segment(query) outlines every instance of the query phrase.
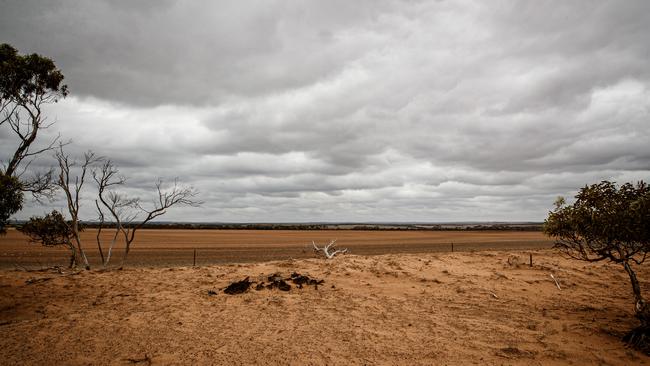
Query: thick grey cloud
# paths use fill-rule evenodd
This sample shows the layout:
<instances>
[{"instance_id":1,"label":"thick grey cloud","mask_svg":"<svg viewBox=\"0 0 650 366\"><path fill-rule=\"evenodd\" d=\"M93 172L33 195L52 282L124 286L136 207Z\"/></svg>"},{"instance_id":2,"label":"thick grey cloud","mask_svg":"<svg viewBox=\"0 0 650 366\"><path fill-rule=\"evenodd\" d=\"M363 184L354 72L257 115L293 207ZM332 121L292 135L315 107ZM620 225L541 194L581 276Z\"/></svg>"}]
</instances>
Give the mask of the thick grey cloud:
<instances>
[{"instance_id":1,"label":"thick grey cloud","mask_svg":"<svg viewBox=\"0 0 650 366\"><path fill-rule=\"evenodd\" d=\"M375 221L542 220L556 195L572 195L578 187L604 179L631 181L650 178L650 67L646 64L650 53L650 4L644 1L436 2L403 1L253 2L208 2L158 1L133 3L0 1L0 35L23 52L37 52L52 57L64 72L73 94L47 112L59 121L49 137L58 132L74 141L69 151L78 154L90 148L113 159L130 179L132 194L144 195L157 177L180 177L200 189L205 207L171 212L169 218L206 221ZM3 157L11 148L11 136L0 130ZM41 209L33 205L24 214Z\"/></svg>"},{"instance_id":2,"label":"thick grey cloud","mask_svg":"<svg viewBox=\"0 0 650 366\"><path fill-rule=\"evenodd\" d=\"M373 40L357 27L374 20L384 6L380 3L335 1L294 4L278 1L260 1L243 4L239 1L199 2L155 1L132 3L69 1L40 2L35 1L12 1L4 3L2 33L16 43L52 56L65 69L76 71L68 74L71 86L79 93L136 104L181 103L202 104L216 102L234 95L246 96L289 89L313 83L323 76L337 72L348 59L358 57Z\"/></svg>"}]
</instances>

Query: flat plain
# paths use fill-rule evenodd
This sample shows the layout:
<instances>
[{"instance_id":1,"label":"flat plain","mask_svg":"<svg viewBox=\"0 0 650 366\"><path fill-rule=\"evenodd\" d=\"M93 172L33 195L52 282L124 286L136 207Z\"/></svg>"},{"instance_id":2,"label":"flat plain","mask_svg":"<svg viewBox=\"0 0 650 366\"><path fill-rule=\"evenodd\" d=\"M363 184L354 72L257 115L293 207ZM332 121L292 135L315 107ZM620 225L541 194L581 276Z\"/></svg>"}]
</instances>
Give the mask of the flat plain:
<instances>
[{"instance_id":1,"label":"flat plain","mask_svg":"<svg viewBox=\"0 0 650 366\"><path fill-rule=\"evenodd\" d=\"M194 250L197 251L197 265L253 262L313 257L312 240L321 246L336 238L338 247L349 248L350 254L371 255L398 253L450 252L453 243L455 251L471 251L493 249L536 249L551 248L552 242L540 232L512 231L371 231L337 230L194 230L146 229L138 232L129 254L128 266L182 266L194 264ZM66 265L67 251L63 248L47 248L28 242L28 238L11 228L6 236L0 236L0 268L14 268L19 265L32 268ZM96 243L96 230L90 229L82 233L83 244L93 265L99 264L99 256ZM118 241L114 250L114 263L119 263L123 250L123 243ZM104 252L112 238L112 233L104 231L102 237Z\"/></svg>"}]
</instances>

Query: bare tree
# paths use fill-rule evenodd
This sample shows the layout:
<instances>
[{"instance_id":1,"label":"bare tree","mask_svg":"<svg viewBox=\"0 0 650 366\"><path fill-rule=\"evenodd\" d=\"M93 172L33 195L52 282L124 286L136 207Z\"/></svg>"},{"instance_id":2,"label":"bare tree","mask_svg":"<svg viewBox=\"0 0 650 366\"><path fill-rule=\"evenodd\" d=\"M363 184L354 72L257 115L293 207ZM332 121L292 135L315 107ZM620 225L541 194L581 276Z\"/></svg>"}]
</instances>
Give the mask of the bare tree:
<instances>
[{"instance_id":1,"label":"bare tree","mask_svg":"<svg viewBox=\"0 0 650 366\"><path fill-rule=\"evenodd\" d=\"M56 184L64 191L70 216L69 224L73 234L77 247L77 251L84 263L86 269L90 269L90 265L82 245L82 241L80 237L79 216L81 191L85 182L87 172L93 165L103 159L98 157L91 151L85 152L83 162L80 164L75 161L70 159L63 149L62 143L55 154L59 167L59 172ZM76 174L74 170L78 171Z\"/></svg>"},{"instance_id":2,"label":"bare tree","mask_svg":"<svg viewBox=\"0 0 650 366\"><path fill-rule=\"evenodd\" d=\"M137 231L156 218L166 213L169 208L179 205L184 205L196 207L202 203L195 199L198 193L193 187L179 185L178 179L174 181L170 188L164 189L162 180L158 180L155 185L157 196L149 207L145 207L139 198L130 198L124 194L109 189L125 185L125 179L119 173L111 161L106 161L101 168L93 172L93 176L99 187L99 199L96 203L100 220L100 230L104 227L105 217L102 207L108 212L114 221L115 227L115 234L111 242L104 265L108 265L111 256L111 252L116 240L118 233L122 234L125 244L124 254L121 263L121 267L125 264ZM97 242L101 249L101 240L98 233ZM140 221L136 221L141 215L145 217Z\"/></svg>"},{"instance_id":3,"label":"bare tree","mask_svg":"<svg viewBox=\"0 0 650 366\"><path fill-rule=\"evenodd\" d=\"M194 199L198 193L193 187L181 186L177 180L174 181L171 187L163 190L163 180L158 180L155 185L157 193L157 199L154 199L152 205L148 208L144 207L139 200L134 204L139 211L145 215L144 219L134 226L122 226L122 231L125 238L126 247L122 260L121 267L126 262L132 243L135 238L136 231L141 228L149 222L154 219L165 214L169 208L178 205L186 205L195 207L201 204Z\"/></svg>"},{"instance_id":4,"label":"bare tree","mask_svg":"<svg viewBox=\"0 0 650 366\"><path fill-rule=\"evenodd\" d=\"M99 223L98 229L96 235L96 241L103 266L107 266L111 259L114 247L122 228L122 221L130 222L133 219L129 217L124 217L123 213L125 207L131 207L132 203L128 200L124 199L122 195L114 192L108 192L108 197L103 197L102 192L100 195L101 199L95 200L95 204L98 215ZM111 216L116 220L114 223L114 233L107 252L105 256L102 245L102 233L106 224L106 216L100 205L102 205L107 208Z\"/></svg>"},{"instance_id":5,"label":"bare tree","mask_svg":"<svg viewBox=\"0 0 650 366\"><path fill-rule=\"evenodd\" d=\"M335 245L336 240L331 240L330 243L325 246L321 248L320 248L316 245L314 241L312 241L312 244L315 252L322 252L324 256L328 259L332 259L335 256L339 254L343 254L347 253L348 249L347 248L343 249L336 249L335 251ZM334 250L332 253L330 250Z\"/></svg>"},{"instance_id":6,"label":"bare tree","mask_svg":"<svg viewBox=\"0 0 650 366\"><path fill-rule=\"evenodd\" d=\"M99 224L96 239L103 266L107 266L110 261L113 249L119 234L125 230L124 223L130 223L137 217L137 213L133 213L133 208L137 207L138 198L131 199L115 191L109 190L116 187L124 185L126 180L123 176L120 176L118 170L110 160L106 160L99 169L92 170L93 178L98 186L98 198L95 203L99 218ZM115 230L106 255L105 257L102 248L101 234L106 222L106 216L102 208L103 206L114 220Z\"/></svg>"}]
</instances>

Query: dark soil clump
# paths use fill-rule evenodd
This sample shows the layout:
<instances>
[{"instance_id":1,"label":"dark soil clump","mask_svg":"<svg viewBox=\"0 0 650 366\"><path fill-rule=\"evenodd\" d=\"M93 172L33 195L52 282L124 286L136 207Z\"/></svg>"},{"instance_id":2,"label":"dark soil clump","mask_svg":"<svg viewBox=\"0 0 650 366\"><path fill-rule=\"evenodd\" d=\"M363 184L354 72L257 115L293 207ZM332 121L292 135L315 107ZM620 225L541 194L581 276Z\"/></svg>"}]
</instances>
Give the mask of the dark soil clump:
<instances>
[{"instance_id":1,"label":"dark soil clump","mask_svg":"<svg viewBox=\"0 0 650 366\"><path fill-rule=\"evenodd\" d=\"M305 285L314 285L316 290L320 284L324 283L324 280L317 280L309 277L305 275L302 275L296 272L291 273L291 278L292 282L298 286L298 288L302 288L304 284Z\"/></svg>"},{"instance_id":2,"label":"dark soil clump","mask_svg":"<svg viewBox=\"0 0 650 366\"><path fill-rule=\"evenodd\" d=\"M249 277L247 277L243 280L232 283L224 289L224 293L232 295L236 294L240 294L246 292L252 283L252 282L249 281Z\"/></svg>"},{"instance_id":3,"label":"dark soil clump","mask_svg":"<svg viewBox=\"0 0 650 366\"><path fill-rule=\"evenodd\" d=\"M264 281L256 282L255 281L251 282L248 277L244 280L231 283L224 291L227 294L240 294L246 292L252 284L256 284L255 289L256 291L277 289L281 291L290 291L292 287L288 282L291 281L300 289L307 285L313 285L316 290L318 289L318 285L323 284L324 280L313 279L306 275L302 275L294 271L289 277L285 277L278 273L271 274L267 278L268 284Z\"/></svg>"}]
</instances>

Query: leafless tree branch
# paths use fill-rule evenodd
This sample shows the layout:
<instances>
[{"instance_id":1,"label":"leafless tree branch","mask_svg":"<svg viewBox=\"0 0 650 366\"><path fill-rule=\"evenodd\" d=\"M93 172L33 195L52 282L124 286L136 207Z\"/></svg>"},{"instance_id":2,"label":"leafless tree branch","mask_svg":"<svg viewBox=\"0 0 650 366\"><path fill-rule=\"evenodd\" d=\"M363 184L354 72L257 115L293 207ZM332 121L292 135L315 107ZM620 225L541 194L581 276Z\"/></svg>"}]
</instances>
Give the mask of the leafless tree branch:
<instances>
[{"instance_id":1,"label":"leafless tree branch","mask_svg":"<svg viewBox=\"0 0 650 366\"><path fill-rule=\"evenodd\" d=\"M83 162L80 164L70 158L64 151L64 145L60 144L56 152L55 156L59 166L59 173L56 185L63 190L65 194L69 213L71 217L70 224L78 250L82 258L87 269L90 268L88 260L82 247L80 235L79 220L80 201L81 191L85 182L87 172L92 165L102 160L102 158L97 156L91 151L85 152ZM71 169L78 171L74 176L71 175ZM73 181L71 184L71 177Z\"/></svg>"},{"instance_id":2,"label":"leafless tree branch","mask_svg":"<svg viewBox=\"0 0 650 366\"><path fill-rule=\"evenodd\" d=\"M98 186L98 198L102 205L96 204L103 227L103 215L102 206L110 214L115 223L115 231L122 234L125 244L125 251L122 260L122 266L126 260L137 231L152 220L166 213L169 208L179 205L197 206L202 203L196 200L197 192L194 188L180 185L178 180L174 180L173 186L168 189L163 189L163 181L159 179L155 184L156 196L153 202L153 207L149 208L144 207L139 198L131 198L114 190L116 188L125 184L126 179L119 175L119 171L110 160L106 160L99 169L93 170L93 177ZM108 264L115 239L114 237L104 264ZM145 218L136 224L135 221L141 213Z\"/></svg>"},{"instance_id":3,"label":"leafless tree branch","mask_svg":"<svg viewBox=\"0 0 650 366\"><path fill-rule=\"evenodd\" d=\"M331 240L330 243L325 246L321 248L320 248L316 245L314 241L312 241L312 244L315 252L322 252L327 259L331 259L337 255L340 254L344 254L348 252L348 248L342 249L337 249L332 252L330 251L334 249L335 249L335 244L336 240Z\"/></svg>"}]
</instances>

